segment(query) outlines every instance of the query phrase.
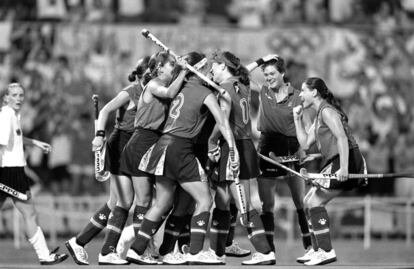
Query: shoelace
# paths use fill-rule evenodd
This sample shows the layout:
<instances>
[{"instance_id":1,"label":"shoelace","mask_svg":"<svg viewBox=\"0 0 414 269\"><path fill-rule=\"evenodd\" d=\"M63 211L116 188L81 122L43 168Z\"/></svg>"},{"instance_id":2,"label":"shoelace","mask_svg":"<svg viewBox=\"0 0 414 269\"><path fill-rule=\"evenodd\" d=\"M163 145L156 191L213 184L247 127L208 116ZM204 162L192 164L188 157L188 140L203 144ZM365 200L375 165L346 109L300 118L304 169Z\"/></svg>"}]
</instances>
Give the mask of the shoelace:
<instances>
[{"instance_id":1,"label":"shoelace","mask_svg":"<svg viewBox=\"0 0 414 269\"><path fill-rule=\"evenodd\" d=\"M261 259L261 258L263 254L262 254L258 252L254 253L252 256L252 260L256 260Z\"/></svg>"}]
</instances>

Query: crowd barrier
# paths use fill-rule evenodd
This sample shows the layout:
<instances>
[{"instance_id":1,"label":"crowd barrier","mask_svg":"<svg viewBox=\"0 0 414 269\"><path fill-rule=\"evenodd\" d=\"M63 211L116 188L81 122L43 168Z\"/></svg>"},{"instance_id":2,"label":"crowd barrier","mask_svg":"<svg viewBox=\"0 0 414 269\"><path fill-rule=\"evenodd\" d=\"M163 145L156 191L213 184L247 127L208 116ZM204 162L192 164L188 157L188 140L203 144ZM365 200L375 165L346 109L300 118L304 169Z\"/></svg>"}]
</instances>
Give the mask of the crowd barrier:
<instances>
[{"instance_id":1,"label":"crowd barrier","mask_svg":"<svg viewBox=\"0 0 414 269\"><path fill-rule=\"evenodd\" d=\"M362 235L364 249L370 249L372 242L372 235L376 232L396 232L395 218L397 215L403 218L403 230L398 231L405 236L405 243L408 248L412 245L413 230L414 198L378 197L367 196L363 197L339 197L330 202L327 207L330 217L332 235L336 236L346 233L358 233ZM56 245L58 236L64 234L72 236L79 232L90 218L95 210L107 201L107 196L72 197L68 196L46 196L42 195L35 198L35 202L39 217L39 222L45 234L49 236L50 245ZM286 244L293 244L299 235L296 217L296 210L290 197L277 197L275 210L276 222L276 227L285 234ZM12 205L11 201L7 201L0 213L0 234L13 234L14 246L19 249L25 242L21 216L17 209ZM360 217L360 221L347 220L350 211Z\"/></svg>"}]
</instances>

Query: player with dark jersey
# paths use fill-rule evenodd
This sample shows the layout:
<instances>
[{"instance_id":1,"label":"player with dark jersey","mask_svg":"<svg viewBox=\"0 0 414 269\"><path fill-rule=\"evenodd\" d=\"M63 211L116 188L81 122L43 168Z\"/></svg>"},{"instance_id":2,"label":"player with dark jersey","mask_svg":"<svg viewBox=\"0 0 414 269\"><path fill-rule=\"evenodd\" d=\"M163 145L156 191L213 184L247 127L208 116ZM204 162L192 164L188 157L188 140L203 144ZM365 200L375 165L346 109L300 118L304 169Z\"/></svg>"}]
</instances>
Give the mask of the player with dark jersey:
<instances>
[{"instance_id":1,"label":"player with dark jersey","mask_svg":"<svg viewBox=\"0 0 414 269\"><path fill-rule=\"evenodd\" d=\"M124 147L131 137L134 130L134 122L138 101L145 83L144 79L144 75L148 67L149 57L144 57L138 61L136 68L128 77L131 84L122 90L109 102L100 110L97 126L97 134L92 142L94 150L100 149L104 144L105 131L104 131L108 116L111 112L116 111L116 115L114 128L106 144L107 149L105 155L105 169L111 173L110 186L110 195L108 200L94 215L86 226L77 236L70 239L65 244L76 263L80 265L89 265L88 256L84 247L89 242L105 227L107 227L104 244L99 255L99 264L128 264L126 260L121 259L113 249L117 244L119 237L119 231L122 230L122 223L118 223L118 218L113 218L109 219L110 212L115 217L129 211L132 204L133 196L131 197L129 189L132 189L132 182L130 177L120 172L120 157Z\"/></svg>"},{"instance_id":2,"label":"player with dark jersey","mask_svg":"<svg viewBox=\"0 0 414 269\"><path fill-rule=\"evenodd\" d=\"M140 168L156 175L156 190L157 194L155 203L146 214L136 241L137 245L132 247L136 258L143 254L146 244L161 221L161 216L171 208L174 200L174 191L178 183L195 200L196 206L191 222L191 239L189 252L185 256L186 261L191 264L219 264L221 263L202 250L209 220L212 201L209 187L204 171L194 153L194 145L205 121L209 109L213 115L224 137L229 144L231 153L235 157L231 159L231 164L236 173L238 169L238 156L233 136L229 128L228 122L220 110L216 97L209 89L203 86L199 78L191 74L184 86L171 103L163 134L159 141L147 153L140 164ZM191 53L183 57L192 65L203 59L202 55L198 53Z\"/></svg>"},{"instance_id":3,"label":"player with dark jersey","mask_svg":"<svg viewBox=\"0 0 414 269\"><path fill-rule=\"evenodd\" d=\"M261 132L258 147L258 152L268 157L270 152L274 152L278 156L290 156L296 154L299 150L299 144L296 136L294 120L293 119L292 108L300 104L301 100L299 96L299 91L286 82L284 78L286 73L284 59L276 55L268 55L248 65L247 68L250 72L260 65L265 79L265 85L258 89L260 92L260 103L258 124L257 128ZM310 235L303 204L303 200L305 192L305 185L302 180L292 175L288 176L286 171L266 162L260 159L259 164L262 173L258 179L258 186L259 194L262 204L262 219L268 240L273 250L275 249L274 242L274 232L275 228L274 219L274 214L276 183L273 177L284 177L289 187L297 212L305 254L311 250L311 242ZM294 168L298 169L298 164L296 164Z\"/></svg>"},{"instance_id":4,"label":"player with dark jersey","mask_svg":"<svg viewBox=\"0 0 414 269\"><path fill-rule=\"evenodd\" d=\"M322 79L314 77L305 80L302 86L302 90L300 96L304 104L293 108L293 112L297 136L302 148L307 149L315 142L323 158L323 166L322 173L336 173L338 176L338 180L328 180L317 182L324 187L312 186L305 198L305 204L312 230L312 243L313 247L306 260L302 261L307 265L320 265L330 263L336 261L336 253L332 247L329 226L329 218L325 206L330 201L339 195L344 191L358 187L365 183L365 179L348 179L348 173L366 173L365 163L358 146L349 127L347 117L337 101ZM316 120L307 132L304 127L303 116L303 109L312 106L317 112Z\"/></svg>"},{"instance_id":5,"label":"player with dark jersey","mask_svg":"<svg viewBox=\"0 0 414 269\"><path fill-rule=\"evenodd\" d=\"M247 229L249 237L257 252L253 255L251 260L241 262L244 265L265 265L276 264L275 255L267 241L262 222L258 213L251 205L250 196L250 179L256 178L259 174L259 170L257 160L257 154L251 138L250 103L250 93L248 72L245 67L241 65L239 58L227 51L223 52L218 51L213 54L211 71L213 76L213 80L226 90L229 96L220 96L219 100L222 110L224 110L229 119L230 127L235 138L240 160L240 173L239 178L242 185L244 187L249 220L253 223L253 227ZM219 170L219 181L214 183L217 187L215 202L216 207L213 212L211 229L210 230L210 244L216 255L224 261L225 247L227 233L230 228L230 192L233 197L238 197L235 181L228 168L229 149L226 141L219 142L220 135L215 127L209 141L209 153L213 152L220 147ZM235 199L240 209L242 207L241 202ZM213 161L218 161L211 155L209 155Z\"/></svg>"}]
</instances>

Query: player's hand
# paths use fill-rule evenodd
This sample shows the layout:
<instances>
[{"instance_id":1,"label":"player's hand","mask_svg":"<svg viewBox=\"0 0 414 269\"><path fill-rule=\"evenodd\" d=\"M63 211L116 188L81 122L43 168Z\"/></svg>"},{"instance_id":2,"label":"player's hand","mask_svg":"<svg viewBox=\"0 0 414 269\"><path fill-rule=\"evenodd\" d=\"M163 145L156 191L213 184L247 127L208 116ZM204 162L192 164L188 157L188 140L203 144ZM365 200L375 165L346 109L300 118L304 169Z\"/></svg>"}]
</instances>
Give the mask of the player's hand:
<instances>
[{"instance_id":1,"label":"player's hand","mask_svg":"<svg viewBox=\"0 0 414 269\"><path fill-rule=\"evenodd\" d=\"M230 167L234 174L239 174L240 167L240 163L239 154L237 148L230 148L229 151Z\"/></svg>"},{"instance_id":2,"label":"player's hand","mask_svg":"<svg viewBox=\"0 0 414 269\"><path fill-rule=\"evenodd\" d=\"M33 140L33 144L38 147L46 154L50 153L52 149L51 145L47 143L41 141L35 140Z\"/></svg>"},{"instance_id":3,"label":"player's hand","mask_svg":"<svg viewBox=\"0 0 414 269\"><path fill-rule=\"evenodd\" d=\"M301 119L301 118L303 114L303 107L304 106L300 105L293 108L293 115L295 120Z\"/></svg>"},{"instance_id":4,"label":"player's hand","mask_svg":"<svg viewBox=\"0 0 414 269\"><path fill-rule=\"evenodd\" d=\"M187 68L186 65L187 67L187 61L181 57L177 57L176 60L176 64L182 68L184 70L188 69Z\"/></svg>"},{"instance_id":5,"label":"player's hand","mask_svg":"<svg viewBox=\"0 0 414 269\"><path fill-rule=\"evenodd\" d=\"M95 136L95 137L92 142L92 151L94 152L101 149L104 143L104 137L100 136Z\"/></svg>"},{"instance_id":6,"label":"player's hand","mask_svg":"<svg viewBox=\"0 0 414 269\"><path fill-rule=\"evenodd\" d=\"M279 57L279 55L275 54L270 54L268 55L267 55L263 57L262 58L264 62L267 62L271 60L277 60Z\"/></svg>"},{"instance_id":7,"label":"player's hand","mask_svg":"<svg viewBox=\"0 0 414 269\"><path fill-rule=\"evenodd\" d=\"M338 181L343 182L344 182L348 180L348 169L345 169L341 168L336 172L338 179Z\"/></svg>"},{"instance_id":8,"label":"player's hand","mask_svg":"<svg viewBox=\"0 0 414 269\"><path fill-rule=\"evenodd\" d=\"M215 144L216 145L212 144L209 143L208 148L208 158L213 162L218 162L221 156L221 149L219 145Z\"/></svg>"}]
</instances>

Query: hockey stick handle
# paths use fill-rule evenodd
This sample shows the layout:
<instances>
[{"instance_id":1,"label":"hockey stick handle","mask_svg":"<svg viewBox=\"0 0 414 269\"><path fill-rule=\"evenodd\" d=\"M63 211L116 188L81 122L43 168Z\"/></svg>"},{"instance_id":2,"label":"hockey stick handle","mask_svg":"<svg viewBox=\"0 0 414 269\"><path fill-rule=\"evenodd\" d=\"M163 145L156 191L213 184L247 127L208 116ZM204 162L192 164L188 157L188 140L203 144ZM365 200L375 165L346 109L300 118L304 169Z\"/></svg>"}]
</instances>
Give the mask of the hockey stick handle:
<instances>
[{"instance_id":1,"label":"hockey stick handle","mask_svg":"<svg viewBox=\"0 0 414 269\"><path fill-rule=\"evenodd\" d=\"M348 174L348 178L353 179L358 179L362 178L375 179L392 178L403 177L410 178L414 178L414 173L412 172L403 172L401 173L390 173L380 174L382 173L374 174L360 174L352 173ZM308 173L305 168L302 168L300 172L302 176L313 179L338 179L337 175L334 173Z\"/></svg>"},{"instance_id":2,"label":"hockey stick handle","mask_svg":"<svg viewBox=\"0 0 414 269\"><path fill-rule=\"evenodd\" d=\"M209 78L200 72L192 66L190 64L186 63L186 68L195 74L211 86L216 90L222 95L225 93L225 90L219 86ZM172 51L148 30L144 28L141 32L144 37L151 40L152 41L170 54L175 58L177 59L179 56Z\"/></svg>"},{"instance_id":3,"label":"hockey stick handle","mask_svg":"<svg viewBox=\"0 0 414 269\"><path fill-rule=\"evenodd\" d=\"M295 175L305 179L300 173L280 163L276 161L272 158L263 155L259 153L258 152L258 156L264 160L281 168ZM274 156L274 153L271 152L270 155L272 157Z\"/></svg>"}]
</instances>

